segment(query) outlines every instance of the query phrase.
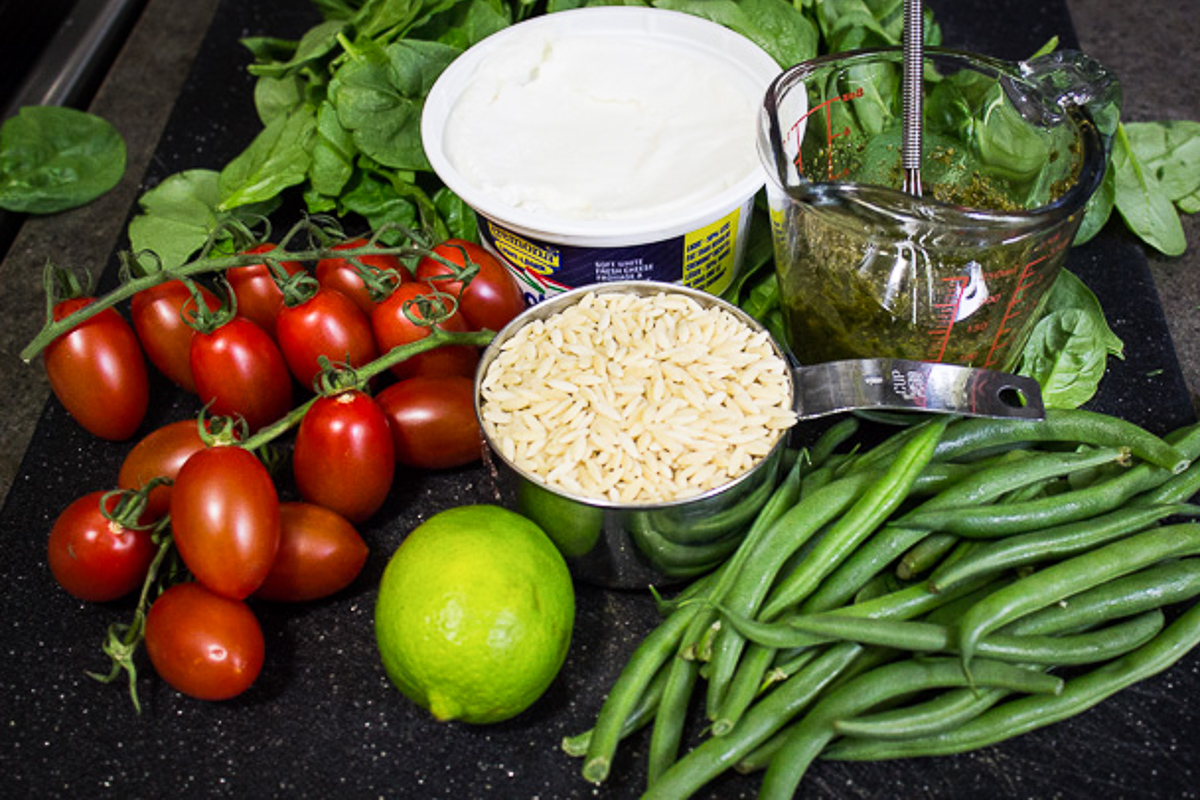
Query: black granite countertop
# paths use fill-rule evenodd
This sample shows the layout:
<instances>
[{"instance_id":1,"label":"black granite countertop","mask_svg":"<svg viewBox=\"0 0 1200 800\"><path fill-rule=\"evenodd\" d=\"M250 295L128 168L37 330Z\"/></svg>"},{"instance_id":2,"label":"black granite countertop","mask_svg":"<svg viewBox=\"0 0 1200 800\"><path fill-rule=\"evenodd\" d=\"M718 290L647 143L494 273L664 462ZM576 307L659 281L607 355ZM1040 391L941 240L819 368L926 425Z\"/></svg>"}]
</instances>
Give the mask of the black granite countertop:
<instances>
[{"instance_id":1,"label":"black granite countertop","mask_svg":"<svg viewBox=\"0 0 1200 800\"><path fill-rule=\"evenodd\" d=\"M21 306L11 314L2 376L25 417L0 423L15 464L0 518L7 553L0 563L0 602L4 647L0 678L0 770L8 797L155 798L164 796L549 798L637 796L646 741L636 738L622 752L609 784L591 788L558 746L561 737L587 728L623 661L656 619L647 594L579 587L577 629L566 665L550 691L530 711L506 723L481 728L435 722L389 686L375 653L372 620L376 583L389 554L415 523L440 509L491 497L486 474L472 468L407 480L363 534L374 549L362 576L347 592L299 609L260 608L269 660L257 685L233 702L201 703L175 694L145 668L140 684L145 709L135 716L121 687L97 685L84 672L107 668L98 646L108 625L127 618L127 604L85 605L56 588L44 561L45 533L65 502L86 490L109 487L128 444L102 443L81 433L54 400L47 403L35 368L10 363L38 326L25 311L37 283L24 272L45 248L78 246L89 270L104 272L140 185L189 166L212 166L239 148L254 130L241 122L251 107L236 38L247 34L297 32L311 19L309 8L264 0L151 0L146 17L95 103L123 116L145 173L87 213L31 223L0 271L4 302ZM1193 737L1200 715L1200 659L1193 654L1170 671L1135 686L1077 719L971 755L879 764L820 763L811 770L802 791L811 797L1196 797L1200 749ZM1094 406L1162 432L1192 420L1192 321L1168 314L1197 284L1177 263L1156 260L1116 229L1070 255L1069 265L1098 293L1129 354L1111 367ZM954 46L1009 58L1025 56L1054 34L1073 44L1076 30L1066 4L1033 0L931 2ZM191 414L195 403L159 384L147 427ZM707 797L753 797L757 780L731 775L710 787ZM1116 6L1079 0L1070 6L1102 6L1110 25L1126 25ZM133 101L139 90L155 98L154 109ZM1181 288L1160 300L1164 278Z\"/></svg>"}]
</instances>

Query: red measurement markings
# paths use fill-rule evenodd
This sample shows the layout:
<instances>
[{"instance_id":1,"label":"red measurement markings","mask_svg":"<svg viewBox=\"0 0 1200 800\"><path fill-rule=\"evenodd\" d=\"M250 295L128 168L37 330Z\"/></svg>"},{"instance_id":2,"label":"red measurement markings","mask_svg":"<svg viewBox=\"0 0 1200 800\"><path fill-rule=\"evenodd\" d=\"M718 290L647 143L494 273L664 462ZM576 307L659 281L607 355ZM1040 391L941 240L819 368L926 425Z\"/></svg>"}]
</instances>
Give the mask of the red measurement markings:
<instances>
[{"instance_id":1,"label":"red measurement markings","mask_svg":"<svg viewBox=\"0 0 1200 800\"><path fill-rule=\"evenodd\" d=\"M943 302L934 303L933 308L936 321L935 327L929 330L929 334L934 340L931 346L931 360L939 362L943 360L950 338L951 332L958 317L959 309L969 281L969 277L959 275L940 279L946 284L949 291L946 295L949 299Z\"/></svg>"},{"instance_id":2,"label":"red measurement markings","mask_svg":"<svg viewBox=\"0 0 1200 800\"><path fill-rule=\"evenodd\" d=\"M829 110L834 103L852 101L864 96L864 89L860 88L829 99L809 110L796 121L789 130L788 136L795 140L795 153L794 164L799 174L804 175L801 144L802 135L806 128L805 124L812 115L820 111L825 111L825 120L827 149L827 161L826 172L830 181L846 175L849 170L843 170L840 175L835 175L833 167L833 144L835 139L848 136L851 132L849 125L838 131L832 129L832 115Z\"/></svg>"},{"instance_id":3,"label":"red measurement markings","mask_svg":"<svg viewBox=\"0 0 1200 800\"><path fill-rule=\"evenodd\" d=\"M1039 285L1045 278L1044 272L1037 268L1048 258L1048 254L1028 262L1021 270L1015 287L1009 299L984 363L984 368L993 367L997 361L997 352L1004 349L1014 331L1013 323L1024 315L1026 311L1024 300L1031 292L1036 298Z\"/></svg>"}]
</instances>

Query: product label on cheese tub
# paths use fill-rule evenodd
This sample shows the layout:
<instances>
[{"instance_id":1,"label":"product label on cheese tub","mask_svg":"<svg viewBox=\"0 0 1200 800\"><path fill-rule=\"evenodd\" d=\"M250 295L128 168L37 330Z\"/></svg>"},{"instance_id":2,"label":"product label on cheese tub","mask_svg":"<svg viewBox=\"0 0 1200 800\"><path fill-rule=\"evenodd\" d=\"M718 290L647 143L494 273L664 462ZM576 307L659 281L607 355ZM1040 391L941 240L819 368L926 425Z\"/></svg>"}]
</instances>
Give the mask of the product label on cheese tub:
<instances>
[{"instance_id":1,"label":"product label on cheese tub","mask_svg":"<svg viewBox=\"0 0 1200 800\"><path fill-rule=\"evenodd\" d=\"M484 244L501 259L517 278L529 305L570 289L594 283L635 280L651 280L679 283L694 288L720 294L735 278L742 208L738 208L709 224L686 234L651 243L619 247L585 247L543 242L511 231L487 219L480 218L479 230Z\"/></svg>"}]
</instances>

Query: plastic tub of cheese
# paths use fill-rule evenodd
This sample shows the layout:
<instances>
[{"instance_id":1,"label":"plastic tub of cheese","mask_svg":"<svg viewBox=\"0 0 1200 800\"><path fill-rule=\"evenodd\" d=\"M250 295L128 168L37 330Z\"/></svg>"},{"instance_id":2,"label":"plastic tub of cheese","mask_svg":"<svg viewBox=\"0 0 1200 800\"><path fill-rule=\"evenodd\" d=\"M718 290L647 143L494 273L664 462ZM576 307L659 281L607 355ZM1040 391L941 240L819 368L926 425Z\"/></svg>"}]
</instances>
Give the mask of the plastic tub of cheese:
<instances>
[{"instance_id":1,"label":"plastic tub of cheese","mask_svg":"<svg viewBox=\"0 0 1200 800\"><path fill-rule=\"evenodd\" d=\"M755 196L765 181L756 150L757 111L768 84L781 70L771 57L748 39L720 25L684 12L617 6L583 8L549 14L515 24L473 46L446 68L429 92L422 116L422 141L430 163L440 179L478 214L481 239L516 275L531 305L573 287L620 280L663 280L718 293L734 280L743 257Z\"/></svg>"}]
</instances>

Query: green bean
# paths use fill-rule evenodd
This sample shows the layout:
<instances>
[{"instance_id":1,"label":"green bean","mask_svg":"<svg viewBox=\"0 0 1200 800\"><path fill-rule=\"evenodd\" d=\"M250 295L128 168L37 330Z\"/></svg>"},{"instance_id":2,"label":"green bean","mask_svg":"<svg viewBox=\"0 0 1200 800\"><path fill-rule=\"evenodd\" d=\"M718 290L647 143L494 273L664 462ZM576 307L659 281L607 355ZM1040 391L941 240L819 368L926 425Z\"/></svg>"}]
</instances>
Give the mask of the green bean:
<instances>
[{"instance_id":1,"label":"green bean","mask_svg":"<svg viewBox=\"0 0 1200 800\"><path fill-rule=\"evenodd\" d=\"M848 602L866 582L881 572L906 550L931 534L928 530L915 529L886 525L864 543L829 575L813 593L800 604L800 610L804 612L824 611L841 606Z\"/></svg>"},{"instance_id":2,"label":"green bean","mask_svg":"<svg viewBox=\"0 0 1200 800\"><path fill-rule=\"evenodd\" d=\"M737 669L718 713L713 720L713 734L719 736L729 731L762 690L767 672L773 659L774 648L751 643ZM951 592L941 595L932 593L922 585L912 586L882 597L839 609L840 614L861 617L886 617L892 619L912 619L952 601L957 597L974 591L983 581L973 584L966 584Z\"/></svg>"},{"instance_id":3,"label":"green bean","mask_svg":"<svg viewBox=\"0 0 1200 800\"><path fill-rule=\"evenodd\" d=\"M1183 504L1148 506L1128 506L1088 519L981 543L961 559L938 568L930 577L929 584L933 591L940 591L964 578L1077 554L1091 548L1146 529L1169 516L1200 513L1200 507Z\"/></svg>"},{"instance_id":4,"label":"green bean","mask_svg":"<svg viewBox=\"0 0 1200 800\"><path fill-rule=\"evenodd\" d=\"M836 517L853 502L872 478L868 473L837 479L810 494L801 496L798 502L782 514L766 532L755 547L746 549L735 580L725 598L726 605L739 613L750 614L755 611L788 558L828 522ZM744 642L732 632L723 629L717 634L708 668L707 689L707 708L711 717L716 712L741 654ZM744 554L740 548L735 557Z\"/></svg>"},{"instance_id":5,"label":"green bean","mask_svg":"<svg viewBox=\"0 0 1200 800\"><path fill-rule=\"evenodd\" d=\"M1063 680L1038 671L996 662L980 661L987 666L969 678L958 659L912 659L882 666L844 684L838 691L829 693L792 727L782 745L772 758L764 774L759 796L764 799L793 797L803 776L813 761L836 735L834 724L837 720L852 717L894 697L937 688L973 685L1011 689L1020 692L1053 695L1062 690Z\"/></svg>"},{"instance_id":6,"label":"green bean","mask_svg":"<svg viewBox=\"0 0 1200 800\"><path fill-rule=\"evenodd\" d=\"M678 653L667 668L668 675L654 719L647 760L647 780L651 782L677 759L690 699L698 676L699 664L696 660L685 658ZM710 612L700 612L691 622L683 638L684 643L699 635L700 631L709 626L715 615Z\"/></svg>"},{"instance_id":7,"label":"green bean","mask_svg":"<svg viewBox=\"0 0 1200 800\"><path fill-rule=\"evenodd\" d=\"M1165 471L1147 464L1139 464L1117 477L1087 487L1029 501L980 507L941 508L934 510L916 510L902 521L906 525L944 531L971 538L996 538L1086 519L1118 508L1140 493L1158 486L1170 476Z\"/></svg>"},{"instance_id":8,"label":"green bean","mask_svg":"<svg viewBox=\"0 0 1200 800\"><path fill-rule=\"evenodd\" d=\"M759 482L732 506L703 516L683 515L665 510L639 514L643 526L651 530L668 543L687 547L712 543L723 540L738 531L744 532L747 526L756 518L766 501L775 490L782 451L778 450L769 457L771 463L759 465L756 469L765 470L767 474L755 476Z\"/></svg>"},{"instance_id":9,"label":"green bean","mask_svg":"<svg viewBox=\"0 0 1200 800\"><path fill-rule=\"evenodd\" d=\"M701 609L700 605L687 605L678 609L652 630L635 650L617 678L601 708L594 727L582 770L583 778L594 783L601 783L606 779L619 741L622 729L656 674L677 650L684 632Z\"/></svg>"},{"instance_id":10,"label":"green bean","mask_svg":"<svg viewBox=\"0 0 1200 800\"><path fill-rule=\"evenodd\" d=\"M1086 629L1109 620L1140 613L1144 611L1190 600L1200 595L1200 558L1187 558L1165 562L1107 582L1021 618L1003 628L1004 632L1016 635L1030 635Z\"/></svg>"},{"instance_id":11,"label":"green bean","mask_svg":"<svg viewBox=\"0 0 1200 800\"><path fill-rule=\"evenodd\" d=\"M919 541L902 556L896 568L896 573L899 578L906 580L910 580L928 571L934 567L960 542L959 538L951 534L939 533L935 532Z\"/></svg>"},{"instance_id":12,"label":"green bean","mask_svg":"<svg viewBox=\"0 0 1200 800\"><path fill-rule=\"evenodd\" d=\"M917 477L928 463L937 444L951 418L942 417L922 424L922 430L905 446L887 471L867 489L825 533L799 568L786 577L773 590L763 606L762 617L770 618L801 601L813 591L821 580L839 564L903 502Z\"/></svg>"},{"instance_id":13,"label":"green bean","mask_svg":"<svg viewBox=\"0 0 1200 800\"><path fill-rule=\"evenodd\" d=\"M696 577L712 570L728 558L739 547L745 532L738 532L710 542L693 544L680 544L663 537L660 532L650 526L644 516L636 515L630 518L628 528L630 536L641 554L657 571L667 578L680 579Z\"/></svg>"},{"instance_id":14,"label":"green bean","mask_svg":"<svg viewBox=\"0 0 1200 800\"><path fill-rule=\"evenodd\" d=\"M999 705L959 727L934 736L892 741L845 739L826 750L823 756L830 759L869 760L953 754L985 747L1080 714L1128 686L1166 670L1200 644L1200 604L1194 604L1151 641L1128 654L1066 681L1062 693L1052 697L1021 697Z\"/></svg>"},{"instance_id":15,"label":"green bean","mask_svg":"<svg viewBox=\"0 0 1200 800\"><path fill-rule=\"evenodd\" d=\"M762 613L765 618L773 615L802 599L898 506L925 465L950 418L942 417L927 422L906 444L887 472L872 481L821 537L813 549L802 561L800 566L771 591ZM736 671L744 646L734 634L722 632L720 639L724 646L715 652L710 666L707 707L714 735L723 735L757 692L770 658L768 654L758 654L751 663L756 674L751 685L743 678L742 687L732 702L725 695ZM749 585L754 589L753 603L729 604L734 613L751 615L754 611L767 583L760 580Z\"/></svg>"},{"instance_id":16,"label":"green bean","mask_svg":"<svg viewBox=\"0 0 1200 800\"><path fill-rule=\"evenodd\" d=\"M1180 449L1136 424L1114 417L1081 409L1048 408L1043 420L999 420L976 418L959 420L949 429L935 455L936 460L951 460L1003 448L1026 446L1035 442L1067 442L1106 447L1128 447L1138 458L1174 473L1183 472L1190 460Z\"/></svg>"},{"instance_id":17,"label":"green bean","mask_svg":"<svg viewBox=\"0 0 1200 800\"><path fill-rule=\"evenodd\" d=\"M624 721L620 731L620 739L624 739L641 729L653 720L668 677L668 669L664 668L659 670L640 697L636 705ZM564 737L561 744L562 750L570 756L579 757L586 755L593 733L593 728L580 733Z\"/></svg>"},{"instance_id":18,"label":"green bean","mask_svg":"<svg viewBox=\"0 0 1200 800\"><path fill-rule=\"evenodd\" d=\"M840 736L850 736L874 739L900 739L933 735L960 725L982 713L1010 694L1008 689L990 688L986 689L956 688L942 693L922 703L854 717L834 722L835 732Z\"/></svg>"},{"instance_id":19,"label":"green bean","mask_svg":"<svg viewBox=\"0 0 1200 800\"><path fill-rule=\"evenodd\" d=\"M828 649L772 692L751 710L739 724L736 731L725 737L707 739L682 757L649 786L642 800L688 797L705 784L732 766L741 757L778 730L812 701L824 688L861 655L863 648L857 644L843 643Z\"/></svg>"},{"instance_id":20,"label":"green bean","mask_svg":"<svg viewBox=\"0 0 1200 800\"><path fill-rule=\"evenodd\" d=\"M687 657L686 650L696 647L695 641L708 631L714 616L711 612L697 611L686 627L677 646L676 656L664 671L668 674L659 693L658 704L654 714L655 722L651 737L649 775L654 775L674 760L680 742L687 708L695 683L698 665L694 659ZM706 580L702 592L693 593L693 599L720 600L728 590L746 554L756 546L761 538L788 508L795 504L799 496L801 461L792 462L786 475L775 489L748 530L740 548L718 571L715 578Z\"/></svg>"},{"instance_id":21,"label":"green bean","mask_svg":"<svg viewBox=\"0 0 1200 800\"><path fill-rule=\"evenodd\" d=\"M1030 612L1067 598L1106 580L1125 575L1161 560L1200 552L1200 523L1183 523L1143 532L1059 562L1018 580L984 599L967 611L960 622L958 637L964 664L969 664L979 640L986 634Z\"/></svg>"},{"instance_id":22,"label":"green bean","mask_svg":"<svg viewBox=\"0 0 1200 800\"><path fill-rule=\"evenodd\" d=\"M854 416L847 416L842 418L825 430L809 450L810 463L815 467L820 467L825 465L836 449L850 439L859 429L859 422Z\"/></svg>"},{"instance_id":23,"label":"green bean","mask_svg":"<svg viewBox=\"0 0 1200 800\"><path fill-rule=\"evenodd\" d=\"M754 643L777 649L793 648L839 640L916 652L956 653L958 646L950 626L936 623L907 621L894 618L865 618L839 614L800 615L781 623L764 623L723 613L723 619ZM976 644L978 654L995 660L1058 665L1088 663L1112 657L1139 645L1158 632L1162 624L1162 612L1155 609L1132 619L1094 632L1061 637L1053 636L1014 636L993 632Z\"/></svg>"}]
</instances>

